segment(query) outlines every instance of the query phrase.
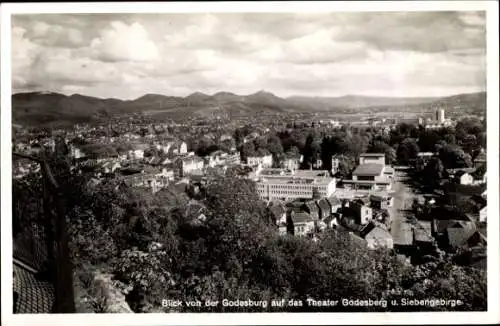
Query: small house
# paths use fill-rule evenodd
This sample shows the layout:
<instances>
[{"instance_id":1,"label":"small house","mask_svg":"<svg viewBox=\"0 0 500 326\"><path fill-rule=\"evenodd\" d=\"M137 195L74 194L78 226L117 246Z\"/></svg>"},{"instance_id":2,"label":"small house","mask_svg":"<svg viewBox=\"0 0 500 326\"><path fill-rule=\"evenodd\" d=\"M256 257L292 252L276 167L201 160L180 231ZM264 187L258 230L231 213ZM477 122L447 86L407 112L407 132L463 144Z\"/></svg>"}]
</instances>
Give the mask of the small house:
<instances>
[{"instance_id":1,"label":"small house","mask_svg":"<svg viewBox=\"0 0 500 326\"><path fill-rule=\"evenodd\" d=\"M477 231L474 223L470 221L456 221L451 224L446 228L445 233L447 241L446 245L447 244L449 248L454 249L465 246L470 245L475 245L469 242L469 241Z\"/></svg>"},{"instance_id":2,"label":"small house","mask_svg":"<svg viewBox=\"0 0 500 326\"><path fill-rule=\"evenodd\" d=\"M432 221L418 221L417 225L413 228L413 232L414 240L415 245L421 249L425 249L425 250L429 249L433 246L434 240L432 233Z\"/></svg>"},{"instance_id":3,"label":"small house","mask_svg":"<svg viewBox=\"0 0 500 326\"><path fill-rule=\"evenodd\" d=\"M382 197L381 196L371 195L370 198L370 204L373 208L381 210L383 209L387 209L388 207L388 201Z\"/></svg>"},{"instance_id":4,"label":"small house","mask_svg":"<svg viewBox=\"0 0 500 326\"><path fill-rule=\"evenodd\" d=\"M308 213L304 212L291 212L289 221L291 224L291 229L294 235L299 236L304 236L309 234L314 231L315 221Z\"/></svg>"},{"instance_id":5,"label":"small house","mask_svg":"<svg viewBox=\"0 0 500 326\"><path fill-rule=\"evenodd\" d=\"M268 209L272 217L274 222L278 225L285 224L286 226L286 211L284 207L279 203L273 203L272 205L268 207Z\"/></svg>"},{"instance_id":6,"label":"small house","mask_svg":"<svg viewBox=\"0 0 500 326\"><path fill-rule=\"evenodd\" d=\"M479 215L479 221L482 222L487 222L487 206L484 206L481 210L480 208Z\"/></svg>"},{"instance_id":7,"label":"small house","mask_svg":"<svg viewBox=\"0 0 500 326\"><path fill-rule=\"evenodd\" d=\"M358 201L352 201L346 211L346 213L353 217L355 220L357 224L363 225L368 223L372 218L373 213L371 208L369 206Z\"/></svg>"},{"instance_id":8,"label":"small house","mask_svg":"<svg viewBox=\"0 0 500 326\"><path fill-rule=\"evenodd\" d=\"M474 178L470 173L463 171L458 171L455 175L455 181L460 184L463 185L470 185L474 183Z\"/></svg>"},{"instance_id":9,"label":"small house","mask_svg":"<svg viewBox=\"0 0 500 326\"><path fill-rule=\"evenodd\" d=\"M302 207L302 209L310 215L314 220L318 220L320 219L319 214L319 208L315 201L307 201Z\"/></svg>"},{"instance_id":10,"label":"small house","mask_svg":"<svg viewBox=\"0 0 500 326\"><path fill-rule=\"evenodd\" d=\"M323 224L324 222L326 226L326 228L332 229L337 227L338 226L338 222L340 218L340 215L336 213L333 214L327 217L323 220Z\"/></svg>"},{"instance_id":11,"label":"small house","mask_svg":"<svg viewBox=\"0 0 500 326\"><path fill-rule=\"evenodd\" d=\"M372 230L367 233L364 238L367 243L368 249L373 249L382 248L393 249L394 243L393 245L393 240L390 232L385 229L378 226L375 226Z\"/></svg>"},{"instance_id":12,"label":"small house","mask_svg":"<svg viewBox=\"0 0 500 326\"><path fill-rule=\"evenodd\" d=\"M413 234L412 228L410 224L404 222L399 226L398 231L393 233L393 244L394 248L398 253L405 254L409 254L413 253L414 249Z\"/></svg>"},{"instance_id":13,"label":"small house","mask_svg":"<svg viewBox=\"0 0 500 326\"><path fill-rule=\"evenodd\" d=\"M319 208L319 219L322 220L326 218L332 214L330 205L325 197L321 199L316 202Z\"/></svg>"},{"instance_id":14,"label":"small house","mask_svg":"<svg viewBox=\"0 0 500 326\"><path fill-rule=\"evenodd\" d=\"M335 213L341 208L342 204L342 203L337 197L333 197L327 197L326 199L329 204L331 212L331 214Z\"/></svg>"}]
</instances>

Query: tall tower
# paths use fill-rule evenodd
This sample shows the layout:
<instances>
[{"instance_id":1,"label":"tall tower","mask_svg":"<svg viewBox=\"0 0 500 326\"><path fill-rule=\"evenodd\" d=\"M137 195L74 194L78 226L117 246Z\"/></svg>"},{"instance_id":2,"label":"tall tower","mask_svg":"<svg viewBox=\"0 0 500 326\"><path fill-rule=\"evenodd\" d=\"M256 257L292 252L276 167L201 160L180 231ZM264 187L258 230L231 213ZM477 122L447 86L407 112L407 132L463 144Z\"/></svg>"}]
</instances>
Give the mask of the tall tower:
<instances>
[{"instance_id":1,"label":"tall tower","mask_svg":"<svg viewBox=\"0 0 500 326\"><path fill-rule=\"evenodd\" d=\"M332 174L336 174L338 170L339 166L339 159L337 157L333 156L331 161L332 167L332 171L331 169Z\"/></svg>"},{"instance_id":2,"label":"tall tower","mask_svg":"<svg viewBox=\"0 0 500 326\"><path fill-rule=\"evenodd\" d=\"M444 109L440 109L439 112L439 122L442 123L445 121L445 111Z\"/></svg>"}]
</instances>

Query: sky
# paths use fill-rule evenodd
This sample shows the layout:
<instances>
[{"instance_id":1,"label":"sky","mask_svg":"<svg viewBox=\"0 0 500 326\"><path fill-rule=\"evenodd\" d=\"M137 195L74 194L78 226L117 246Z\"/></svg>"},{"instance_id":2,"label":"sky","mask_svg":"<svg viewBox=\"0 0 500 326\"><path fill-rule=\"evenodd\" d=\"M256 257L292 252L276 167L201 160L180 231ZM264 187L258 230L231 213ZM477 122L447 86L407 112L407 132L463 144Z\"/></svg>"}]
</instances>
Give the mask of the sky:
<instances>
[{"instance_id":1,"label":"sky","mask_svg":"<svg viewBox=\"0 0 500 326\"><path fill-rule=\"evenodd\" d=\"M421 97L442 96L486 90L486 29L484 12L439 12L266 13L116 14L44 14L12 16L12 92L45 91L59 92L70 95L76 93L104 98L133 99L148 93L185 96L197 91L209 94L225 91L243 95L265 90L283 97L296 95L315 96L369 95L376 96Z\"/></svg>"}]
</instances>

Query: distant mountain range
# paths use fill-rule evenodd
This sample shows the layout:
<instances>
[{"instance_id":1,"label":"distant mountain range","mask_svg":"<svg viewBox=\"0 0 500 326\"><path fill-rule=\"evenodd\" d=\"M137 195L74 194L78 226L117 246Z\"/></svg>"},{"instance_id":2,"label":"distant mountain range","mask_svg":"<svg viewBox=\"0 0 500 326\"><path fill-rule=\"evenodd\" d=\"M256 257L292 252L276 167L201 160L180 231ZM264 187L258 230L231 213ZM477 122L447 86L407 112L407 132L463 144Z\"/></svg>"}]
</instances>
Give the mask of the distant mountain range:
<instances>
[{"instance_id":1,"label":"distant mountain range","mask_svg":"<svg viewBox=\"0 0 500 326\"><path fill-rule=\"evenodd\" d=\"M51 123L55 121L71 123L91 122L104 117L108 117L118 114L143 112L149 114L160 113L164 116L187 116L191 115L200 116L221 113L225 113L231 116L245 116L265 113L304 112L354 112L370 108L407 108L427 106L444 105L448 107L482 110L486 108L486 92L466 94L437 98L403 98L381 97L351 95L339 97L313 97L297 96L282 98L265 91L260 91L253 94L243 96L228 92L221 92L211 95L197 92L185 97L179 97L154 94L147 94L133 100L104 99L76 94L69 96L57 93L45 92L17 93L12 96L12 114L14 123L30 125Z\"/></svg>"}]
</instances>

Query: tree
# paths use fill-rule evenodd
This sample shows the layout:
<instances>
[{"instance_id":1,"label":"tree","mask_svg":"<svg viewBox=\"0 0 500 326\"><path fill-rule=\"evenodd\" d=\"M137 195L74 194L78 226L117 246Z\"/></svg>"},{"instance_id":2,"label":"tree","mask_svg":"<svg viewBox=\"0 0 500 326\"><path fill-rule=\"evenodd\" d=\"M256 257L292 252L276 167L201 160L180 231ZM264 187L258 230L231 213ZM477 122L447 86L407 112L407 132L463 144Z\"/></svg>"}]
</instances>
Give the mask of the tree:
<instances>
[{"instance_id":1,"label":"tree","mask_svg":"<svg viewBox=\"0 0 500 326\"><path fill-rule=\"evenodd\" d=\"M345 142L347 146L347 153L352 156L357 157L361 154L365 152L368 146L368 140L362 136L358 134L352 135L352 136L348 134L346 138L345 137Z\"/></svg>"},{"instance_id":2,"label":"tree","mask_svg":"<svg viewBox=\"0 0 500 326\"><path fill-rule=\"evenodd\" d=\"M445 145L439 152L439 157L443 164L446 169L457 168L466 168L472 166L472 162L470 154L465 153L463 149L456 145Z\"/></svg>"},{"instance_id":3,"label":"tree","mask_svg":"<svg viewBox=\"0 0 500 326\"><path fill-rule=\"evenodd\" d=\"M299 156L300 154L300 152L297 146L291 146L288 150L286 154L292 156Z\"/></svg>"},{"instance_id":4,"label":"tree","mask_svg":"<svg viewBox=\"0 0 500 326\"><path fill-rule=\"evenodd\" d=\"M407 165L412 161L410 160L416 159L419 152L419 148L418 145L414 139L410 138L405 138L398 147L397 152L397 158L399 163L402 164Z\"/></svg>"},{"instance_id":5,"label":"tree","mask_svg":"<svg viewBox=\"0 0 500 326\"><path fill-rule=\"evenodd\" d=\"M395 126L397 127L393 129L390 133L391 138L390 145L393 145L401 143L405 138L416 138L417 134L417 129L415 125L405 123L401 123Z\"/></svg>"},{"instance_id":6,"label":"tree","mask_svg":"<svg viewBox=\"0 0 500 326\"><path fill-rule=\"evenodd\" d=\"M476 146L482 148L486 148L487 139L487 135L486 132L482 132L478 134L476 138L477 140Z\"/></svg>"},{"instance_id":7,"label":"tree","mask_svg":"<svg viewBox=\"0 0 500 326\"><path fill-rule=\"evenodd\" d=\"M168 268L171 264L167 252L162 248L161 244L153 244L145 251L138 250L137 248L127 249L121 252L120 256L113 262L113 268L116 278L132 287L132 291L129 296L136 297L132 300L132 309L136 312L148 312L153 308L161 306L161 303L164 298L168 297L170 288L174 286L175 282Z\"/></svg>"},{"instance_id":8,"label":"tree","mask_svg":"<svg viewBox=\"0 0 500 326\"><path fill-rule=\"evenodd\" d=\"M241 154L241 159L244 161L246 161L248 157L252 157L256 155L255 146L252 141L247 143L243 144L240 154Z\"/></svg>"},{"instance_id":9,"label":"tree","mask_svg":"<svg viewBox=\"0 0 500 326\"><path fill-rule=\"evenodd\" d=\"M396 150L392 147L387 147L385 151L385 156L386 164L390 165L396 162L397 158Z\"/></svg>"},{"instance_id":10,"label":"tree","mask_svg":"<svg viewBox=\"0 0 500 326\"><path fill-rule=\"evenodd\" d=\"M425 167L422 172L422 179L423 183L433 189L437 184L438 185L443 176L444 168L442 163L440 159L436 157L432 157L429 161Z\"/></svg>"},{"instance_id":11,"label":"tree","mask_svg":"<svg viewBox=\"0 0 500 326\"><path fill-rule=\"evenodd\" d=\"M368 147L367 152L370 153L384 153L385 155L385 160L387 165L393 164L394 161L395 163L396 157L396 151L390 146L386 143L379 140L373 140Z\"/></svg>"},{"instance_id":12,"label":"tree","mask_svg":"<svg viewBox=\"0 0 500 326\"><path fill-rule=\"evenodd\" d=\"M154 194L126 187L116 180L106 181L91 189L85 187L64 170L62 165L57 175L68 179L63 185L72 199L67 201L72 253L76 262L95 264L112 272L115 278L132 288L126 299L135 312L148 312L160 310L162 298L176 298L180 300L239 299L268 300L272 298L297 299L318 298L337 298L396 299L411 297L418 299L432 298L459 299L465 303L459 310L486 309L486 275L482 272L454 266L444 259L437 259L417 266L402 266L390 251L382 249L370 250L352 239L349 234L332 230L317 235L319 241L289 236L277 236L275 228L264 202L260 200L254 181L229 177L216 177L209 182L203 203L206 207L206 219L196 224L186 223L189 219L183 210L188 204L187 195L171 187ZM285 307L280 311L381 311L382 307L326 307L317 308L305 306L301 308ZM213 312L234 311L264 311L260 308L227 308L220 305ZM347 172L355 164L353 156L343 156L341 160ZM442 170L438 158L430 163L437 175ZM184 307L176 311L201 311L194 308ZM410 307L389 307L384 310L412 309ZM21 191L19 182L15 182L15 196ZM431 311L442 307L429 307ZM76 264L80 269L85 264Z\"/></svg>"},{"instance_id":13,"label":"tree","mask_svg":"<svg viewBox=\"0 0 500 326\"><path fill-rule=\"evenodd\" d=\"M254 140L254 142L256 150L260 149L267 150L268 148L268 141L266 136L261 136Z\"/></svg>"},{"instance_id":14,"label":"tree","mask_svg":"<svg viewBox=\"0 0 500 326\"><path fill-rule=\"evenodd\" d=\"M54 149L56 154L58 155L65 156L69 155L69 149L64 139L60 136L58 136L55 141L55 147Z\"/></svg>"},{"instance_id":15,"label":"tree","mask_svg":"<svg viewBox=\"0 0 500 326\"><path fill-rule=\"evenodd\" d=\"M418 141L418 145L421 151L424 152L434 152L436 149L436 144L441 138L441 136L434 130L423 130L420 134Z\"/></svg>"},{"instance_id":16,"label":"tree","mask_svg":"<svg viewBox=\"0 0 500 326\"><path fill-rule=\"evenodd\" d=\"M345 178L349 177L356 165L355 159L353 157L349 156L341 156L339 159L338 174L340 177Z\"/></svg>"},{"instance_id":17,"label":"tree","mask_svg":"<svg viewBox=\"0 0 500 326\"><path fill-rule=\"evenodd\" d=\"M269 136L267 146L268 150L270 151L273 156L273 164L277 167L281 166L281 161L283 160L284 152L283 147L281 143L281 140L274 134Z\"/></svg>"},{"instance_id":18,"label":"tree","mask_svg":"<svg viewBox=\"0 0 500 326\"><path fill-rule=\"evenodd\" d=\"M319 138L317 137L312 133L310 133L307 137L303 152L304 158L302 165L303 163L303 168L310 168L317 160L321 158L321 142Z\"/></svg>"}]
</instances>

